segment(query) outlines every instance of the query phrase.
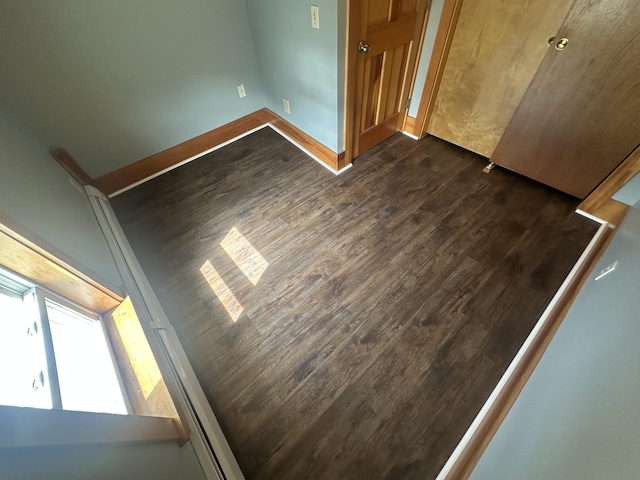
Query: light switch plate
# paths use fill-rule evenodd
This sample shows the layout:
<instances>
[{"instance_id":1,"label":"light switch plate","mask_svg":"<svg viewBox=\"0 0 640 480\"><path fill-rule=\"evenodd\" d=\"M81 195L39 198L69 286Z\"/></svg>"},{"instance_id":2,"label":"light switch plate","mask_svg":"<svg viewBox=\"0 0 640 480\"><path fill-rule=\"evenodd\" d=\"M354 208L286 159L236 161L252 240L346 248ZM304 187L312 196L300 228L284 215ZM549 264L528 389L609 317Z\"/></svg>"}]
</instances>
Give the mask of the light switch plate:
<instances>
[{"instance_id":1,"label":"light switch plate","mask_svg":"<svg viewBox=\"0 0 640 480\"><path fill-rule=\"evenodd\" d=\"M319 29L319 7L316 5L311 5L311 20L312 28L317 29Z\"/></svg>"}]
</instances>

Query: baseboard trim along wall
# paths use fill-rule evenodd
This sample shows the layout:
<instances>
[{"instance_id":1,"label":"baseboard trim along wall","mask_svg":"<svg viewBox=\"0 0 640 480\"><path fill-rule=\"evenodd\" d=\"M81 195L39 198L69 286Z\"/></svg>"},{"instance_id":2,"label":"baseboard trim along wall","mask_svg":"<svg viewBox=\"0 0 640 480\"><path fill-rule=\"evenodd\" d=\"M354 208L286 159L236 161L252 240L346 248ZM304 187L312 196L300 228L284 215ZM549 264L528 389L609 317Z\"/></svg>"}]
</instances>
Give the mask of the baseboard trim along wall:
<instances>
[{"instance_id":1,"label":"baseboard trim along wall","mask_svg":"<svg viewBox=\"0 0 640 480\"><path fill-rule=\"evenodd\" d=\"M612 238L614 229L606 221L601 226L551 301L469 428L435 480L457 480L469 478L478 461L537 365L589 275Z\"/></svg>"},{"instance_id":2,"label":"baseboard trim along wall","mask_svg":"<svg viewBox=\"0 0 640 480\"><path fill-rule=\"evenodd\" d=\"M290 141L309 154L330 168L333 172L338 172L346 167L344 152L337 154L327 147L270 110L264 108L265 119L265 123L272 127Z\"/></svg>"},{"instance_id":3,"label":"baseboard trim along wall","mask_svg":"<svg viewBox=\"0 0 640 480\"><path fill-rule=\"evenodd\" d=\"M267 109L261 109L187 141L103 175L87 183L93 184L101 191L111 197L123 192L170 170L196 159L243 137L265 126L270 126L279 133L336 174L346 170L350 165L345 162L344 152L338 154L276 114Z\"/></svg>"}]
</instances>

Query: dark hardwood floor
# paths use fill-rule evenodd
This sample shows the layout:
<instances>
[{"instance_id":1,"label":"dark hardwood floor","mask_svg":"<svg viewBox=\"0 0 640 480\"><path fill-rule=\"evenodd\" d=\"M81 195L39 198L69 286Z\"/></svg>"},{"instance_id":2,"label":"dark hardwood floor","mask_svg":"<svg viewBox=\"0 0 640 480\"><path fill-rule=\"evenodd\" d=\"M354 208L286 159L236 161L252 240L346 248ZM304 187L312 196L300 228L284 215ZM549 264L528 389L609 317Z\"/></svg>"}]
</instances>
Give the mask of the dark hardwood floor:
<instances>
[{"instance_id":1,"label":"dark hardwood floor","mask_svg":"<svg viewBox=\"0 0 640 480\"><path fill-rule=\"evenodd\" d=\"M486 160L433 137L415 141L398 134L359 158L352 169L337 177L310 159L271 130L267 128L112 199L113 206L136 253L177 332L247 479L431 479L437 474L597 228L594 223L573 213L577 201L503 170L481 173ZM246 276L220 244L234 226L269 264L256 283L260 257L239 239L234 246L251 271ZM237 319L233 320L207 281L222 279L235 299L218 291Z\"/></svg>"}]
</instances>

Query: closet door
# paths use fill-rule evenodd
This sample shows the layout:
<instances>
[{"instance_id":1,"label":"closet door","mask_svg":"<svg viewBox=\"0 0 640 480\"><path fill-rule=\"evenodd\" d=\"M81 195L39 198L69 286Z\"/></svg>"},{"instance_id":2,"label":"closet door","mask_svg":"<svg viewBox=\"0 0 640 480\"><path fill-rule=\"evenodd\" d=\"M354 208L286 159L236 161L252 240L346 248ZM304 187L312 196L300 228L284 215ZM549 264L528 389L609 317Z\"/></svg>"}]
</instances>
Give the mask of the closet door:
<instances>
[{"instance_id":1,"label":"closet door","mask_svg":"<svg viewBox=\"0 0 640 480\"><path fill-rule=\"evenodd\" d=\"M495 163L577 197L584 198L619 164L640 144L640 3L636 0L576 0L559 30L532 82L517 109L491 159Z\"/></svg>"},{"instance_id":2,"label":"closet door","mask_svg":"<svg viewBox=\"0 0 640 480\"><path fill-rule=\"evenodd\" d=\"M464 0L436 99L434 110L426 132L487 157L491 156L511 118L547 51L546 40L554 35L564 20L573 0Z\"/></svg>"}]
</instances>

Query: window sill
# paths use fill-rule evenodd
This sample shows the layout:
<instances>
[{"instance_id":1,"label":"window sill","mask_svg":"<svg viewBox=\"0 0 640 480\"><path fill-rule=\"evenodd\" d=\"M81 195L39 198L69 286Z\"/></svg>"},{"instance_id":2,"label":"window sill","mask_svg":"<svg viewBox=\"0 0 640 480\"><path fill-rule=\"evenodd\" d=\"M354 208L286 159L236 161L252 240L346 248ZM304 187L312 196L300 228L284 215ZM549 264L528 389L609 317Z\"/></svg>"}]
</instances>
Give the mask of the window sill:
<instances>
[{"instance_id":1,"label":"window sill","mask_svg":"<svg viewBox=\"0 0 640 480\"><path fill-rule=\"evenodd\" d=\"M0 448L86 444L163 441L181 441L182 437L174 419L168 418L131 415L123 415L16 407L0 406Z\"/></svg>"}]
</instances>

